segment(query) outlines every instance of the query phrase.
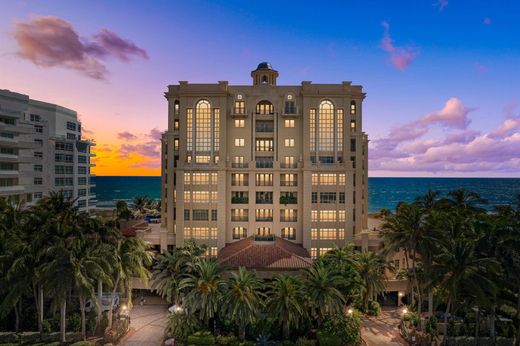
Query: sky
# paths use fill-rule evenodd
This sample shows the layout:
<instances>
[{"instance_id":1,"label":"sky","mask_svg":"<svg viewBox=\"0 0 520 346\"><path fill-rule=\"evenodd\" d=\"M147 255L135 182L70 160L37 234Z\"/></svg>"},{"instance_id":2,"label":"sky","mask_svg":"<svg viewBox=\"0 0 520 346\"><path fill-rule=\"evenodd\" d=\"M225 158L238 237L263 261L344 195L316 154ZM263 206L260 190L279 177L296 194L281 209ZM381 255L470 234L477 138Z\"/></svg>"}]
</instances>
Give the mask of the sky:
<instances>
[{"instance_id":1,"label":"sky","mask_svg":"<svg viewBox=\"0 0 520 346\"><path fill-rule=\"evenodd\" d=\"M0 88L27 94L32 98L58 104L76 110L83 124L84 137L96 139L96 166L92 172L98 175L160 175L160 135L167 127L167 103L163 95L168 85L185 79L193 83L213 83L224 79L233 84L251 84L250 73L260 61L269 61L280 74L278 85L299 85L302 80L318 83L339 83L345 80L363 86L367 96L363 104L363 129L369 136L369 176L405 176L520 177L520 2L513 0L479 1L445 0L373 1L199 1L93 1L14 1L0 0Z\"/></svg>"}]
</instances>

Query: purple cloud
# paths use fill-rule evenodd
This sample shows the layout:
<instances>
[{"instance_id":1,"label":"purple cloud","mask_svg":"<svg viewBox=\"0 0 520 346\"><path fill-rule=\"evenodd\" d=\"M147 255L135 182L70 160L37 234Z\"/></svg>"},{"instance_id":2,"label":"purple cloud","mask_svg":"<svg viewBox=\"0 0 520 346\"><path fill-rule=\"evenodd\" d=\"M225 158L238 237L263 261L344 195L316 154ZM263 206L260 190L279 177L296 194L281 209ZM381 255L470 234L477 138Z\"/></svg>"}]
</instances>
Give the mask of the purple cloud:
<instances>
[{"instance_id":1,"label":"purple cloud","mask_svg":"<svg viewBox=\"0 0 520 346\"><path fill-rule=\"evenodd\" d=\"M420 118L419 123L425 125L436 124L440 124L446 127L450 127L454 128L465 129L469 125L470 121L467 116L470 111L475 109L465 107L460 99L452 97L445 103L444 107L440 110L426 115Z\"/></svg>"},{"instance_id":2,"label":"purple cloud","mask_svg":"<svg viewBox=\"0 0 520 346\"><path fill-rule=\"evenodd\" d=\"M133 144L122 144L119 149L119 158L128 158L132 154L136 154L146 158L141 161L134 164L131 168L157 168L160 166L161 144L162 131L154 127L149 133L138 136L126 131L118 134L118 138L128 138L131 140L143 140L143 143Z\"/></svg>"},{"instance_id":3,"label":"purple cloud","mask_svg":"<svg viewBox=\"0 0 520 346\"><path fill-rule=\"evenodd\" d=\"M92 40L82 39L70 23L60 18L52 16L35 16L27 22L17 22L14 26L13 36L19 45L19 55L38 66L47 67L62 67L75 70L91 78L101 80L106 79L109 71L99 59L113 57L126 63L133 57L148 59L147 52L130 41L123 39L113 32L107 29L102 29L99 33L95 34Z\"/></svg>"},{"instance_id":4,"label":"purple cloud","mask_svg":"<svg viewBox=\"0 0 520 346\"><path fill-rule=\"evenodd\" d=\"M160 141L162 137L162 135L164 131L162 131L156 128L153 128L147 136L155 140Z\"/></svg>"},{"instance_id":5,"label":"purple cloud","mask_svg":"<svg viewBox=\"0 0 520 346\"><path fill-rule=\"evenodd\" d=\"M389 24L386 20L381 23L384 29L384 33L382 38L380 42L380 46L383 50L389 54L389 59L392 65L398 69L403 70L407 68L413 61L418 55L418 51L414 48L397 46L394 43L389 31Z\"/></svg>"},{"instance_id":6,"label":"purple cloud","mask_svg":"<svg viewBox=\"0 0 520 346\"><path fill-rule=\"evenodd\" d=\"M136 139L139 138L135 135L127 131L125 131L117 134L117 138L120 139L127 141L131 141Z\"/></svg>"}]
</instances>

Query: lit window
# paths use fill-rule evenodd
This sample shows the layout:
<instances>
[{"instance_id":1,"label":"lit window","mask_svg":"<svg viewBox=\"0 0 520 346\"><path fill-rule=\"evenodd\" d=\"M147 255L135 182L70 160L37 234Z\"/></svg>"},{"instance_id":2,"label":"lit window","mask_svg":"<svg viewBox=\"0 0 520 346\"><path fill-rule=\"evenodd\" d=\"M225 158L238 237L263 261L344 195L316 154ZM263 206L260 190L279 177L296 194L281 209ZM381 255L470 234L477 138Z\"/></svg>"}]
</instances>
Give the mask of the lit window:
<instances>
[{"instance_id":1,"label":"lit window","mask_svg":"<svg viewBox=\"0 0 520 346\"><path fill-rule=\"evenodd\" d=\"M296 229L293 227L286 227L281 229L281 237L284 239L292 240L296 239Z\"/></svg>"},{"instance_id":2,"label":"lit window","mask_svg":"<svg viewBox=\"0 0 520 346\"><path fill-rule=\"evenodd\" d=\"M319 251L319 255L320 257L325 255L328 251L332 250L332 248L320 248Z\"/></svg>"},{"instance_id":3,"label":"lit window","mask_svg":"<svg viewBox=\"0 0 520 346\"><path fill-rule=\"evenodd\" d=\"M315 153L316 149L316 110L314 109L310 109L310 115L309 113L310 119L310 151Z\"/></svg>"},{"instance_id":4,"label":"lit window","mask_svg":"<svg viewBox=\"0 0 520 346\"><path fill-rule=\"evenodd\" d=\"M285 128L294 128L295 126L295 120L293 119L286 119L284 122Z\"/></svg>"},{"instance_id":5,"label":"lit window","mask_svg":"<svg viewBox=\"0 0 520 346\"><path fill-rule=\"evenodd\" d=\"M243 138L235 138L235 146L238 147L244 147L245 145L245 139Z\"/></svg>"},{"instance_id":6,"label":"lit window","mask_svg":"<svg viewBox=\"0 0 520 346\"><path fill-rule=\"evenodd\" d=\"M236 100L238 101L235 101L234 112L236 114L245 114L245 102L240 100Z\"/></svg>"},{"instance_id":7,"label":"lit window","mask_svg":"<svg viewBox=\"0 0 520 346\"><path fill-rule=\"evenodd\" d=\"M248 186L248 174L239 173L236 173L232 174L232 186Z\"/></svg>"},{"instance_id":8,"label":"lit window","mask_svg":"<svg viewBox=\"0 0 520 346\"><path fill-rule=\"evenodd\" d=\"M352 100L354 101L351 101L350 106L350 114L352 115L356 115L356 101Z\"/></svg>"},{"instance_id":9,"label":"lit window","mask_svg":"<svg viewBox=\"0 0 520 346\"><path fill-rule=\"evenodd\" d=\"M271 234L271 229L268 227L260 227L256 229L256 235L259 236L263 237L270 236Z\"/></svg>"},{"instance_id":10,"label":"lit window","mask_svg":"<svg viewBox=\"0 0 520 346\"><path fill-rule=\"evenodd\" d=\"M247 236L247 228L243 227L234 227L232 231L232 235L233 239L239 239L246 238Z\"/></svg>"},{"instance_id":11,"label":"lit window","mask_svg":"<svg viewBox=\"0 0 520 346\"><path fill-rule=\"evenodd\" d=\"M265 173L257 173L256 176L256 186L273 186L273 174Z\"/></svg>"},{"instance_id":12,"label":"lit window","mask_svg":"<svg viewBox=\"0 0 520 346\"><path fill-rule=\"evenodd\" d=\"M297 174L281 174L280 179L280 185L283 186L297 186Z\"/></svg>"},{"instance_id":13,"label":"lit window","mask_svg":"<svg viewBox=\"0 0 520 346\"><path fill-rule=\"evenodd\" d=\"M245 120L243 119L237 119L234 121L235 127L236 128L244 128L245 126Z\"/></svg>"},{"instance_id":14,"label":"lit window","mask_svg":"<svg viewBox=\"0 0 520 346\"><path fill-rule=\"evenodd\" d=\"M256 151L270 151L270 152L274 150L274 141L271 139L257 139L256 142Z\"/></svg>"},{"instance_id":15,"label":"lit window","mask_svg":"<svg viewBox=\"0 0 520 346\"><path fill-rule=\"evenodd\" d=\"M295 138L288 138L284 140L285 144L285 147L294 147L295 140L293 139Z\"/></svg>"},{"instance_id":16,"label":"lit window","mask_svg":"<svg viewBox=\"0 0 520 346\"><path fill-rule=\"evenodd\" d=\"M265 115L273 114L274 113L274 109L272 103L268 101L265 100L260 102L256 105L256 114Z\"/></svg>"},{"instance_id":17,"label":"lit window","mask_svg":"<svg viewBox=\"0 0 520 346\"><path fill-rule=\"evenodd\" d=\"M311 248L311 257L312 259L316 259L317 257L317 248Z\"/></svg>"},{"instance_id":18,"label":"lit window","mask_svg":"<svg viewBox=\"0 0 520 346\"><path fill-rule=\"evenodd\" d=\"M231 209L231 221L248 221L248 209Z\"/></svg>"},{"instance_id":19,"label":"lit window","mask_svg":"<svg viewBox=\"0 0 520 346\"><path fill-rule=\"evenodd\" d=\"M255 213L256 219L256 221L269 221L267 222L273 221L273 210L271 209L256 209Z\"/></svg>"},{"instance_id":20,"label":"lit window","mask_svg":"<svg viewBox=\"0 0 520 346\"><path fill-rule=\"evenodd\" d=\"M320 103L318 121L318 150L324 152L332 152L334 149L334 106L331 101L325 100Z\"/></svg>"}]
</instances>

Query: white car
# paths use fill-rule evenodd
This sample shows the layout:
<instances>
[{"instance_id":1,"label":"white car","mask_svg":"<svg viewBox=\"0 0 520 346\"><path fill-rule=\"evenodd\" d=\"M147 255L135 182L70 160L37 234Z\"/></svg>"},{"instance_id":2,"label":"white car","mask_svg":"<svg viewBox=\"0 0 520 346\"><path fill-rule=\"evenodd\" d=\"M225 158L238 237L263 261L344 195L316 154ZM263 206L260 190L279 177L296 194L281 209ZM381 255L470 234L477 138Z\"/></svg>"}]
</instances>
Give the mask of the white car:
<instances>
[{"instance_id":1,"label":"white car","mask_svg":"<svg viewBox=\"0 0 520 346\"><path fill-rule=\"evenodd\" d=\"M109 310L110 300L110 294L103 294L101 301L101 308L102 312L108 311ZM92 310L96 308L96 304L91 300L93 299L88 299L85 305L85 312L88 313ZM116 292L112 306L112 311L116 310L119 305L120 301L120 296Z\"/></svg>"}]
</instances>

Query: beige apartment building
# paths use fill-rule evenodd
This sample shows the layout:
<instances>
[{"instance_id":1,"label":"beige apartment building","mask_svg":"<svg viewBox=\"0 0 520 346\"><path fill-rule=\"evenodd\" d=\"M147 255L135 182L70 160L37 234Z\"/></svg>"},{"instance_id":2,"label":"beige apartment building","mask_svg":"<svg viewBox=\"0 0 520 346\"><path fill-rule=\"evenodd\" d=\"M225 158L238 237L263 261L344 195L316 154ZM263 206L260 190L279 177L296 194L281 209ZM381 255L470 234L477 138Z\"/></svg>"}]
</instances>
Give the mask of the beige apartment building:
<instances>
[{"instance_id":1,"label":"beige apartment building","mask_svg":"<svg viewBox=\"0 0 520 346\"><path fill-rule=\"evenodd\" d=\"M95 165L89 161L94 155L91 151L91 147L95 145L93 141L83 138L81 124L75 111L57 105L31 99L26 95L0 89L0 197L5 197L17 201L22 201L29 205L33 204L51 191L61 192L66 196L74 199L76 204L81 211L87 211L95 207L95 195L92 189L94 185L91 179L90 168Z\"/></svg>"},{"instance_id":2,"label":"beige apartment building","mask_svg":"<svg viewBox=\"0 0 520 346\"><path fill-rule=\"evenodd\" d=\"M277 85L278 72L268 63L263 62L251 73L252 85L231 85L224 81L212 84L194 84L184 81L169 86L165 96L168 101L168 130L163 137L162 160L162 223L161 248L166 247L168 235L174 235L174 246L181 247L188 238L209 247L208 255L217 256L224 247L239 248L235 243L243 241L247 253L264 252L265 247L254 251L255 247L273 245L281 254L293 253L306 257L292 245L299 246L315 259L336 245L341 245L352 241L367 228L368 196L367 192L368 150L368 139L362 128L362 106L365 95L361 86L345 82L338 84L314 84L304 80L301 85L285 86ZM237 252L225 250L226 255Z\"/></svg>"}]
</instances>

